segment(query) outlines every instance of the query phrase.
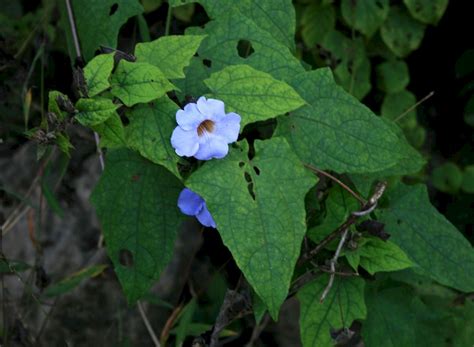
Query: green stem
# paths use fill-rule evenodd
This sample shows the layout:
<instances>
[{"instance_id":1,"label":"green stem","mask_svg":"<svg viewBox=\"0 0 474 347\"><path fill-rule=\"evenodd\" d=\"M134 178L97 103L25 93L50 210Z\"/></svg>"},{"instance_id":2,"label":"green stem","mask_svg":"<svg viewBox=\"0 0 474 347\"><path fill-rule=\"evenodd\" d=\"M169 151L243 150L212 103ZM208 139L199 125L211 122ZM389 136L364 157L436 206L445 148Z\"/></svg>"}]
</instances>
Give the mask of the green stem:
<instances>
[{"instance_id":1,"label":"green stem","mask_svg":"<svg viewBox=\"0 0 474 347\"><path fill-rule=\"evenodd\" d=\"M168 36L170 31L171 22L172 14L172 7L170 3L168 1L168 9L166 21L165 32L164 36Z\"/></svg>"}]
</instances>

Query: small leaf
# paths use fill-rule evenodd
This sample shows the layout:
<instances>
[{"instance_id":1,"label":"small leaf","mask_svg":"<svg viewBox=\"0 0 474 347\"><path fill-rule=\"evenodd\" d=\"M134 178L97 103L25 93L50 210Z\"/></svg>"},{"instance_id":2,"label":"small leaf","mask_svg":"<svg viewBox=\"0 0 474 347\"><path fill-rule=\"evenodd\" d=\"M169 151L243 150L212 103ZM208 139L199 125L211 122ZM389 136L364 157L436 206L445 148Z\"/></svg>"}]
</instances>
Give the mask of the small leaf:
<instances>
[{"instance_id":1,"label":"small leaf","mask_svg":"<svg viewBox=\"0 0 474 347\"><path fill-rule=\"evenodd\" d=\"M388 197L388 207L379 211L379 219L386 224L386 230L392 235L390 240L398 245L415 263L419 265L424 273L440 283L465 292L474 291L474 254L472 246L454 226L430 204L426 187L422 185L407 186L400 183L385 195Z\"/></svg>"},{"instance_id":2,"label":"small leaf","mask_svg":"<svg viewBox=\"0 0 474 347\"><path fill-rule=\"evenodd\" d=\"M75 105L79 112L75 117L82 125L87 126L92 126L97 125L104 122L112 116L117 115L116 110L119 106L114 104L110 99L102 98L96 98L94 99L79 99Z\"/></svg>"},{"instance_id":3,"label":"small leaf","mask_svg":"<svg viewBox=\"0 0 474 347\"><path fill-rule=\"evenodd\" d=\"M253 122L260 121L275 117L298 108L306 103L297 93L294 89L285 83L275 79L269 74L256 70L249 66L245 65L236 65L230 66L218 72L213 73L210 78L204 81L212 92L211 96L224 101L230 110L234 111L242 116L241 127Z\"/></svg>"},{"instance_id":4,"label":"small leaf","mask_svg":"<svg viewBox=\"0 0 474 347\"><path fill-rule=\"evenodd\" d=\"M349 328L352 323L355 319L364 319L367 313L364 298L364 282L361 278L336 276L332 287L323 303L319 303L321 295L328 283L330 277L326 274L323 274L313 281L306 285L298 292L297 297L300 304L300 331L303 347L311 347L332 346L333 342L331 336L332 331L342 328Z\"/></svg>"},{"instance_id":5,"label":"small leaf","mask_svg":"<svg viewBox=\"0 0 474 347\"><path fill-rule=\"evenodd\" d=\"M84 76L86 80L88 91L88 96L92 97L96 95L109 88L110 86L109 78L111 73L114 66L114 53L106 54L99 55L95 57L85 66L84 71Z\"/></svg>"},{"instance_id":6,"label":"small leaf","mask_svg":"<svg viewBox=\"0 0 474 347\"><path fill-rule=\"evenodd\" d=\"M437 24L440 19L443 15L448 5L449 0L404 0L404 3L408 9L411 15L418 20L426 24Z\"/></svg>"},{"instance_id":7,"label":"small leaf","mask_svg":"<svg viewBox=\"0 0 474 347\"><path fill-rule=\"evenodd\" d=\"M398 7L391 7L388 18L381 28L381 36L386 45L399 57L405 57L413 51L418 48L424 35L425 26L412 18L406 11Z\"/></svg>"},{"instance_id":8,"label":"small leaf","mask_svg":"<svg viewBox=\"0 0 474 347\"><path fill-rule=\"evenodd\" d=\"M347 251L346 255L355 256L360 260L359 264L369 273L373 275L376 272L401 270L413 266L414 264L400 248L395 244L389 241L383 241L374 237L369 237L359 241L359 245L357 249L353 251ZM353 267L357 272L357 266Z\"/></svg>"},{"instance_id":9,"label":"small leaf","mask_svg":"<svg viewBox=\"0 0 474 347\"><path fill-rule=\"evenodd\" d=\"M379 88L387 93L393 93L400 92L405 89L409 82L410 78L407 64L401 60L391 60L380 64L376 67L377 77L377 84Z\"/></svg>"},{"instance_id":10,"label":"small leaf","mask_svg":"<svg viewBox=\"0 0 474 347\"><path fill-rule=\"evenodd\" d=\"M404 129L414 129L417 125L417 114L416 109L412 109L410 112L406 113L406 111L413 107L416 103L416 96L412 93L406 90L401 91L396 93L390 94L385 95L381 108L381 113L382 117L389 119L395 122Z\"/></svg>"},{"instance_id":11,"label":"small leaf","mask_svg":"<svg viewBox=\"0 0 474 347\"><path fill-rule=\"evenodd\" d=\"M389 0L359 0L355 1L351 0L343 0L341 3L341 10L343 18L349 25L351 27L359 31L369 37L373 35L386 19L389 11Z\"/></svg>"},{"instance_id":12,"label":"small leaf","mask_svg":"<svg viewBox=\"0 0 474 347\"><path fill-rule=\"evenodd\" d=\"M108 151L105 169L92 195L91 200L97 211L107 246L107 251L114 265L115 270L129 303L133 303L148 291L153 282L157 280L172 256L177 231L183 218L177 206L177 199L183 187L178 179L162 166L151 163L132 151L124 149Z\"/></svg>"},{"instance_id":13,"label":"small leaf","mask_svg":"<svg viewBox=\"0 0 474 347\"><path fill-rule=\"evenodd\" d=\"M94 126L91 128L100 135L100 141L99 146L104 147L111 148L122 147L126 145L125 139L124 128L121 120L119 116L116 114L109 118L104 122Z\"/></svg>"},{"instance_id":14,"label":"small leaf","mask_svg":"<svg viewBox=\"0 0 474 347\"><path fill-rule=\"evenodd\" d=\"M201 35L187 35L185 36L165 36L153 41L145 43L138 43L135 48L135 55L137 59L137 62L143 62L148 63L157 67L161 70L164 76L169 79L184 78L183 68L189 65L191 59L196 52L201 42L206 37Z\"/></svg>"},{"instance_id":15,"label":"small leaf","mask_svg":"<svg viewBox=\"0 0 474 347\"><path fill-rule=\"evenodd\" d=\"M459 191L463 182L463 174L459 166L452 162L447 162L433 169L431 180L435 188L443 192L454 194Z\"/></svg>"},{"instance_id":16,"label":"small leaf","mask_svg":"<svg viewBox=\"0 0 474 347\"><path fill-rule=\"evenodd\" d=\"M67 115L67 113L63 111L60 107L58 103L58 98L61 98L65 100L69 101L68 97L58 91L52 91L48 92L48 112L51 112L55 114L59 119L60 120L64 120Z\"/></svg>"},{"instance_id":17,"label":"small leaf","mask_svg":"<svg viewBox=\"0 0 474 347\"><path fill-rule=\"evenodd\" d=\"M462 186L462 190L467 193L474 193L474 165L470 165L470 166L465 167L463 175Z\"/></svg>"},{"instance_id":18,"label":"small leaf","mask_svg":"<svg viewBox=\"0 0 474 347\"><path fill-rule=\"evenodd\" d=\"M129 18L142 13L143 9L138 0L104 0L91 2L90 0L74 0L72 3L81 46L83 52L84 58L88 61L93 57L95 52L101 45L112 48L117 48L117 36L122 25L126 23ZM63 28L69 32L70 28Z\"/></svg>"},{"instance_id":19,"label":"small leaf","mask_svg":"<svg viewBox=\"0 0 474 347\"><path fill-rule=\"evenodd\" d=\"M248 147L245 142L238 148L234 148L224 160L215 160L207 162L188 179L187 186L205 199L207 206L213 217L224 243L230 250L237 264L257 294L266 305L272 317L276 320L280 306L286 298L295 265L300 252L301 243L306 230L304 200L307 191L315 184L316 178L306 171L283 138L272 138L271 140L255 142L255 155L252 160L248 159Z\"/></svg>"},{"instance_id":20,"label":"small leaf","mask_svg":"<svg viewBox=\"0 0 474 347\"><path fill-rule=\"evenodd\" d=\"M20 261L8 260L2 257L1 259L0 257L0 274L5 274L19 272L23 272L33 267L24 262Z\"/></svg>"},{"instance_id":21,"label":"small leaf","mask_svg":"<svg viewBox=\"0 0 474 347\"><path fill-rule=\"evenodd\" d=\"M70 150L74 148L74 147L71 143L67 134L60 133L56 133L56 137L55 141L61 151L69 157L70 157Z\"/></svg>"},{"instance_id":22,"label":"small leaf","mask_svg":"<svg viewBox=\"0 0 474 347\"><path fill-rule=\"evenodd\" d=\"M335 28L336 20L336 15L334 6L330 5L324 6L320 4L312 4L305 8L301 20L301 34L303 41L307 47L311 48L315 47L316 44L321 43L325 36Z\"/></svg>"},{"instance_id":23,"label":"small leaf","mask_svg":"<svg viewBox=\"0 0 474 347\"><path fill-rule=\"evenodd\" d=\"M175 119L176 113L179 108L175 103L165 96L156 101L153 105L144 104L134 108L128 113L130 123L126 128L126 136L128 145L132 148L140 152L141 155L155 163L162 165L172 172L176 177L180 177L177 166L179 158L171 146L170 140L173 130L176 126L176 121Z\"/></svg>"},{"instance_id":24,"label":"small leaf","mask_svg":"<svg viewBox=\"0 0 474 347\"><path fill-rule=\"evenodd\" d=\"M112 86L111 93L122 101L126 106L132 106L138 103L145 103L157 99L162 96L167 92L172 90L175 87L168 81L159 68L147 63L132 63L122 59L112 77Z\"/></svg>"},{"instance_id":25,"label":"small leaf","mask_svg":"<svg viewBox=\"0 0 474 347\"><path fill-rule=\"evenodd\" d=\"M87 279L95 277L102 273L107 267L107 265L95 265L83 269L69 276L58 282L51 285L45 290L44 295L48 297L52 297L64 294L71 291L75 288L83 281Z\"/></svg>"}]
</instances>

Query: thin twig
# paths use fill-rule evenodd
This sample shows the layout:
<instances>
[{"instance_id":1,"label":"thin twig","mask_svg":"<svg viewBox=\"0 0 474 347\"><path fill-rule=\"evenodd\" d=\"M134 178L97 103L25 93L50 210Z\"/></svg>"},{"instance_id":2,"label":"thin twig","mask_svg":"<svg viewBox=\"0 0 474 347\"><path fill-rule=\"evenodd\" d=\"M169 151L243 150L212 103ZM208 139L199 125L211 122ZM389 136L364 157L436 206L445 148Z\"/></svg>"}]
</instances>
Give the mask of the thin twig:
<instances>
[{"instance_id":1,"label":"thin twig","mask_svg":"<svg viewBox=\"0 0 474 347\"><path fill-rule=\"evenodd\" d=\"M174 309L171 314L168 318L164 326L160 335L160 342L161 340L165 346L167 340L169 336L169 334L177 318L182 311L184 307L181 303L180 305L175 308Z\"/></svg>"},{"instance_id":2,"label":"thin twig","mask_svg":"<svg viewBox=\"0 0 474 347\"><path fill-rule=\"evenodd\" d=\"M252 333L251 337L250 339L246 346L247 347L253 347L253 346L258 339L260 335L270 321L270 315L266 312L260 324L257 321Z\"/></svg>"},{"instance_id":3,"label":"thin twig","mask_svg":"<svg viewBox=\"0 0 474 347\"><path fill-rule=\"evenodd\" d=\"M430 98L434 95L434 91L431 91L431 92L419 101L409 108L404 112L396 118L395 117L394 122L398 122L399 121L413 110L419 106L421 104Z\"/></svg>"},{"instance_id":4,"label":"thin twig","mask_svg":"<svg viewBox=\"0 0 474 347\"><path fill-rule=\"evenodd\" d=\"M355 198L357 199L362 206L366 204L366 201L360 196L340 180L327 172L320 169L314 167L308 164L304 164L305 167L318 174L319 174L323 175L327 177L338 184Z\"/></svg>"},{"instance_id":5,"label":"thin twig","mask_svg":"<svg viewBox=\"0 0 474 347\"><path fill-rule=\"evenodd\" d=\"M165 27L165 32L164 36L168 36L170 32L171 21L172 15L172 7L169 1L168 2L168 8Z\"/></svg>"},{"instance_id":6,"label":"thin twig","mask_svg":"<svg viewBox=\"0 0 474 347\"><path fill-rule=\"evenodd\" d=\"M154 343L155 347L161 347L161 345L149 321L146 315L142 305L140 301L138 301L137 304L138 310L145 325L150 336Z\"/></svg>"},{"instance_id":7,"label":"thin twig","mask_svg":"<svg viewBox=\"0 0 474 347\"><path fill-rule=\"evenodd\" d=\"M105 166L104 159L102 150L100 146L100 140L99 136L97 132L94 132L94 137L96 145L97 152L99 156L99 160L102 172L103 170L104 172Z\"/></svg>"},{"instance_id":8,"label":"thin twig","mask_svg":"<svg viewBox=\"0 0 474 347\"><path fill-rule=\"evenodd\" d=\"M341 251L343 246L345 243L349 229L347 227L342 235L339 243L333 258L331 259L330 264L330 272L331 270L329 281L320 298L320 303L324 302L325 299L327 295L332 287L336 274L336 270L335 267Z\"/></svg>"},{"instance_id":9,"label":"thin twig","mask_svg":"<svg viewBox=\"0 0 474 347\"><path fill-rule=\"evenodd\" d=\"M68 17L69 22L74 45L76 53L76 58L81 59L82 56L76 26L73 12L70 0L65 0Z\"/></svg>"}]
</instances>

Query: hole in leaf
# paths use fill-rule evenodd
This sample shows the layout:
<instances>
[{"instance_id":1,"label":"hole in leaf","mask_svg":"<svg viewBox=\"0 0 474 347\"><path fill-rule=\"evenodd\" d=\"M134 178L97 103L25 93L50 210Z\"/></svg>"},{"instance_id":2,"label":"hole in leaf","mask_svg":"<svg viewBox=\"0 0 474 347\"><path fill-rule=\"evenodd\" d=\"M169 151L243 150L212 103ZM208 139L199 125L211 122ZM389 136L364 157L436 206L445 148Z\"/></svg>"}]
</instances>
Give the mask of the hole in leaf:
<instances>
[{"instance_id":1,"label":"hole in leaf","mask_svg":"<svg viewBox=\"0 0 474 347\"><path fill-rule=\"evenodd\" d=\"M129 268L133 267L134 263L133 254L130 250L126 249L121 249L119 252L119 263L123 266Z\"/></svg>"},{"instance_id":2,"label":"hole in leaf","mask_svg":"<svg viewBox=\"0 0 474 347\"><path fill-rule=\"evenodd\" d=\"M244 162L240 161L239 163L239 167L241 168L246 164Z\"/></svg>"},{"instance_id":3,"label":"hole in leaf","mask_svg":"<svg viewBox=\"0 0 474 347\"><path fill-rule=\"evenodd\" d=\"M247 186L249 193L251 196L254 201L255 199L255 193L253 187L254 187L253 182L251 176L248 172L245 172L244 175L245 179L248 183L248 186Z\"/></svg>"},{"instance_id":4,"label":"hole in leaf","mask_svg":"<svg viewBox=\"0 0 474 347\"><path fill-rule=\"evenodd\" d=\"M244 175L245 179L248 183L252 183L252 179L249 173L247 172L245 172Z\"/></svg>"},{"instance_id":5,"label":"hole in leaf","mask_svg":"<svg viewBox=\"0 0 474 347\"><path fill-rule=\"evenodd\" d=\"M109 16L111 16L116 12L118 8L118 4L116 3L115 3L110 7Z\"/></svg>"},{"instance_id":6,"label":"hole in leaf","mask_svg":"<svg viewBox=\"0 0 474 347\"><path fill-rule=\"evenodd\" d=\"M209 67L207 68L211 68L212 64L211 60L207 59L203 59L202 61L204 66Z\"/></svg>"},{"instance_id":7,"label":"hole in leaf","mask_svg":"<svg viewBox=\"0 0 474 347\"><path fill-rule=\"evenodd\" d=\"M253 54L254 52L254 50L250 41L242 39L238 41L237 46L237 51L239 56L243 58L247 58Z\"/></svg>"},{"instance_id":8,"label":"hole in leaf","mask_svg":"<svg viewBox=\"0 0 474 347\"><path fill-rule=\"evenodd\" d=\"M381 1L379 0L376 1L376 6L378 6L382 11L384 7Z\"/></svg>"},{"instance_id":9,"label":"hole in leaf","mask_svg":"<svg viewBox=\"0 0 474 347\"><path fill-rule=\"evenodd\" d=\"M253 167L253 168L255 172L259 177L260 174L260 169L258 167L254 166Z\"/></svg>"}]
</instances>

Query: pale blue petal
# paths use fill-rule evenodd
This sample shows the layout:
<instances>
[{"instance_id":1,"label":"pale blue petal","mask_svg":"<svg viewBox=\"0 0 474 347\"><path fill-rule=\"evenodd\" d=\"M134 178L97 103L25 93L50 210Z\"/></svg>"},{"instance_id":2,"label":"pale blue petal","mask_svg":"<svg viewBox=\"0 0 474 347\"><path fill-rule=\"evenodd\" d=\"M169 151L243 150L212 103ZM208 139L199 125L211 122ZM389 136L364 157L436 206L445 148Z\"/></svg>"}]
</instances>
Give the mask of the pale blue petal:
<instances>
[{"instance_id":1,"label":"pale blue petal","mask_svg":"<svg viewBox=\"0 0 474 347\"><path fill-rule=\"evenodd\" d=\"M185 187L181 192L178 198L178 207L180 208L181 212L187 215L194 216L200 212L203 207L205 203L202 197L196 193Z\"/></svg>"},{"instance_id":2,"label":"pale blue petal","mask_svg":"<svg viewBox=\"0 0 474 347\"><path fill-rule=\"evenodd\" d=\"M207 99L203 96L198 99L197 103L197 107L202 114L203 114L206 119L210 119L215 121L219 121L223 117L225 116L225 107L223 102L219 100L213 99Z\"/></svg>"},{"instance_id":3,"label":"pale blue petal","mask_svg":"<svg viewBox=\"0 0 474 347\"><path fill-rule=\"evenodd\" d=\"M205 118L203 114L199 112L196 103L188 103L184 108L184 110L178 110L176 114L176 120L179 126L184 130L194 130L198 127L201 122L205 120Z\"/></svg>"},{"instance_id":4,"label":"pale blue petal","mask_svg":"<svg viewBox=\"0 0 474 347\"><path fill-rule=\"evenodd\" d=\"M218 122L216 122L215 127L214 134L222 137L226 139L227 143L232 143L236 141L238 137L240 129L240 124L241 118L239 114L233 113L229 113Z\"/></svg>"},{"instance_id":5,"label":"pale blue petal","mask_svg":"<svg viewBox=\"0 0 474 347\"><path fill-rule=\"evenodd\" d=\"M226 156L228 152L228 145L225 138L215 135L212 133L206 133L199 138L199 147L198 151L194 155L194 157L200 160L208 160L214 158L218 159L222 158Z\"/></svg>"},{"instance_id":6,"label":"pale blue petal","mask_svg":"<svg viewBox=\"0 0 474 347\"><path fill-rule=\"evenodd\" d=\"M205 226L210 227L216 228L216 224L212 216L207 208L205 201L204 203L201 210L196 216L196 217L201 224Z\"/></svg>"},{"instance_id":7,"label":"pale blue petal","mask_svg":"<svg viewBox=\"0 0 474 347\"><path fill-rule=\"evenodd\" d=\"M172 146L175 150L176 153L180 156L187 156L189 157L195 155L199 148L199 138L195 130L186 131L182 129L182 128L178 126L174 130L172 134L171 141Z\"/></svg>"}]
</instances>

